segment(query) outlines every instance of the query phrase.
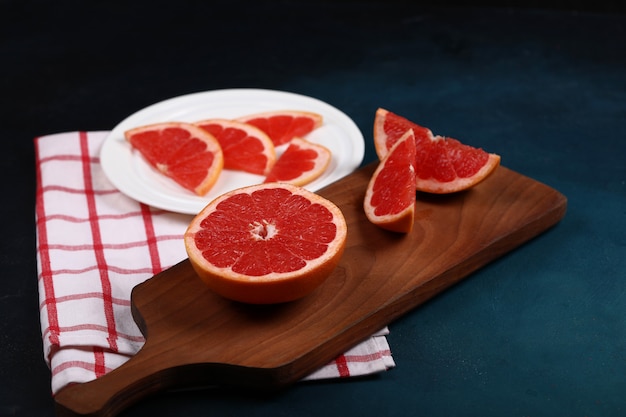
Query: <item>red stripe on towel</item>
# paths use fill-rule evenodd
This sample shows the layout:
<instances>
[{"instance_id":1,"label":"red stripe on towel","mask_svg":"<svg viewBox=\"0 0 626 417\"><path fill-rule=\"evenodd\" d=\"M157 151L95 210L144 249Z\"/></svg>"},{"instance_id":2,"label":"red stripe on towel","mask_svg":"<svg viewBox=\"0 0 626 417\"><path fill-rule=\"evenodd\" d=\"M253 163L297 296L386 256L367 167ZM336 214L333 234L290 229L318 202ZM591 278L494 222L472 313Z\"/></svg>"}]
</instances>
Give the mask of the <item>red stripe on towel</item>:
<instances>
[{"instance_id":1,"label":"red stripe on towel","mask_svg":"<svg viewBox=\"0 0 626 417\"><path fill-rule=\"evenodd\" d=\"M100 278L102 287L103 307L108 330L108 341L111 350L117 351L117 334L114 316L111 288L108 269L102 242L102 237L99 223L94 191L92 175L92 160L89 154L89 149L88 136L86 132L80 132L80 148L82 159L82 169L85 187L85 195L87 204L92 235L94 245L93 249L96 257L96 263L100 272Z\"/></svg>"},{"instance_id":2,"label":"red stripe on towel","mask_svg":"<svg viewBox=\"0 0 626 417\"><path fill-rule=\"evenodd\" d=\"M342 354L335 359L336 366L340 377L348 377L350 376L350 372L347 361L345 355Z\"/></svg>"},{"instance_id":3,"label":"red stripe on towel","mask_svg":"<svg viewBox=\"0 0 626 417\"><path fill-rule=\"evenodd\" d=\"M146 242L148 246L152 267L153 274L157 274L157 273L162 271L162 267L158 250L158 240L155 233L151 210L149 206L144 203L140 204L141 210L144 226L146 233Z\"/></svg>"},{"instance_id":4,"label":"red stripe on towel","mask_svg":"<svg viewBox=\"0 0 626 417\"><path fill-rule=\"evenodd\" d=\"M59 346L59 325L53 281L53 274L51 268L49 253L47 249L48 243L48 238L46 224L44 221L37 222L38 244L38 248L46 248L43 250L38 250L41 267L41 277L45 294L44 299L44 304L47 309L48 325L48 331L50 343L54 346ZM41 166L39 141L35 139L35 149L37 162L36 167L37 188L36 189L36 215L39 220L45 218L45 207L43 195Z\"/></svg>"}]
</instances>

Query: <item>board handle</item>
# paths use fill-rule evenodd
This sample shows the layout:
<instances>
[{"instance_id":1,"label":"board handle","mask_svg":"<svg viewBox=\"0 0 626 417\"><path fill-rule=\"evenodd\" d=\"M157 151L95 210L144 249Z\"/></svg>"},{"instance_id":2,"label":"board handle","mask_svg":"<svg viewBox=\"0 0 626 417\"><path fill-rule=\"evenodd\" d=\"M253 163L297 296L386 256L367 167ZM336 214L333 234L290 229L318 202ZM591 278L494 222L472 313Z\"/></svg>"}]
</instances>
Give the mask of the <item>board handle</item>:
<instances>
[{"instance_id":1,"label":"board handle","mask_svg":"<svg viewBox=\"0 0 626 417\"><path fill-rule=\"evenodd\" d=\"M169 364L167 368L159 368L159 363L168 363L168 361L151 361L148 353L142 349L134 356L121 366L97 379L84 383L73 384L64 388L55 395L56 411L57 416L94 416L111 417L116 415L124 409L145 397L170 387L168 375L176 371Z\"/></svg>"},{"instance_id":2,"label":"board handle","mask_svg":"<svg viewBox=\"0 0 626 417\"><path fill-rule=\"evenodd\" d=\"M214 362L209 362L193 364L181 362L180 354L158 348L152 350L145 345L138 353L118 368L92 381L70 385L59 391L55 396L56 416L63 417L88 416L93 417L113 417L128 407L156 393L172 389L229 384L234 380L250 373L248 368Z\"/></svg>"},{"instance_id":3,"label":"board handle","mask_svg":"<svg viewBox=\"0 0 626 417\"><path fill-rule=\"evenodd\" d=\"M141 350L124 364L99 378L89 382L70 385L59 391L55 397L56 416L61 417L75 417L79 416L100 417L114 417L128 407L156 393L174 389L181 389L217 386L238 386L244 388L253 387L258 390L272 391L291 383L307 374L310 370L306 369L300 374L293 372L288 365L275 368L257 368L211 361L206 357L195 363L186 362L176 349L165 349L158 345L149 348L147 342Z\"/></svg>"}]
</instances>

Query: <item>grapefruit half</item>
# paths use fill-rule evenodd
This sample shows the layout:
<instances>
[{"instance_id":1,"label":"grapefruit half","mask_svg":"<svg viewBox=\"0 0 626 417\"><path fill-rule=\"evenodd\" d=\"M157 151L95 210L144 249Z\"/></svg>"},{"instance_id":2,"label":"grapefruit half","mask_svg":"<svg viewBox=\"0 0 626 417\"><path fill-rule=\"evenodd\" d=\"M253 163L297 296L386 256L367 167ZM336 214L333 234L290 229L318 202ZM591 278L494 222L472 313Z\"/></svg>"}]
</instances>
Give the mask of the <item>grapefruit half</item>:
<instances>
[{"instance_id":1,"label":"grapefruit half","mask_svg":"<svg viewBox=\"0 0 626 417\"><path fill-rule=\"evenodd\" d=\"M330 201L303 188L287 184L269 183L249 186L234 190L218 197L206 206L191 222L184 235L184 241L191 265L208 287L225 298L251 304L268 304L292 301L308 295L325 280L336 267L344 251L347 234L346 221L340 209Z\"/></svg>"}]
</instances>

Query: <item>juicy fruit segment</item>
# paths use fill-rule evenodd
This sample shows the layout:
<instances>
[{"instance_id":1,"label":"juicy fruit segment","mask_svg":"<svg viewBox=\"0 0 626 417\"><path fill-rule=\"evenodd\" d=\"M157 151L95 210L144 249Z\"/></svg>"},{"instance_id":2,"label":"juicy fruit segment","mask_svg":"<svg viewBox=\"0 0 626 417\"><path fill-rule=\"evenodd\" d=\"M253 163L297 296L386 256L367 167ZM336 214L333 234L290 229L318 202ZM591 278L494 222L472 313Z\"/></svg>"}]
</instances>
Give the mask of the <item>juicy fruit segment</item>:
<instances>
[{"instance_id":1,"label":"juicy fruit segment","mask_svg":"<svg viewBox=\"0 0 626 417\"><path fill-rule=\"evenodd\" d=\"M330 150L319 144L310 142L300 138L294 138L289 143L288 147L279 158L267 176L264 182L284 182L300 186L306 185L319 177L325 171L329 164L332 156Z\"/></svg>"},{"instance_id":2,"label":"juicy fruit segment","mask_svg":"<svg viewBox=\"0 0 626 417\"><path fill-rule=\"evenodd\" d=\"M168 122L148 125L132 129L125 132L125 137L134 148L139 151L149 164L163 174L169 177L183 187L201 196L206 194L215 183L223 167L223 155L220 145L212 135L204 130L192 124L177 122Z\"/></svg>"},{"instance_id":3,"label":"juicy fruit segment","mask_svg":"<svg viewBox=\"0 0 626 417\"><path fill-rule=\"evenodd\" d=\"M415 167L414 169L416 150L414 133L410 129L395 143L380 163L369 181L364 200L364 210L368 220L382 228L396 232L407 233L413 229L416 199L415 188Z\"/></svg>"},{"instance_id":4,"label":"juicy fruit segment","mask_svg":"<svg viewBox=\"0 0 626 417\"><path fill-rule=\"evenodd\" d=\"M416 174L416 189L420 191L443 194L455 192L467 189L479 183L488 177L500 164L500 156L462 143L456 139L433 135L430 129L418 125L404 118L384 109L377 109L374 125L374 141L377 154L382 159L393 145L409 128L414 132L417 152L415 164Z\"/></svg>"},{"instance_id":5,"label":"juicy fruit segment","mask_svg":"<svg viewBox=\"0 0 626 417\"><path fill-rule=\"evenodd\" d=\"M322 125L323 118L320 114L309 112L294 110L279 110L254 114L245 116L238 119L239 121L253 125L265 132L271 139L276 147L287 143L295 137L304 137L315 129Z\"/></svg>"},{"instance_id":6,"label":"juicy fruit segment","mask_svg":"<svg viewBox=\"0 0 626 417\"><path fill-rule=\"evenodd\" d=\"M218 141L222 149L224 156L224 168L243 171L260 175L267 175L273 166L276 160L274 145L270 138L261 130L249 124L232 120L218 119L210 119L197 122L195 124L212 134Z\"/></svg>"},{"instance_id":7,"label":"juicy fruit segment","mask_svg":"<svg viewBox=\"0 0 626 417\"><path fill-rule=\"evenodd\" d=\"M412 130L415 138L417 148L428 146L433 139L433 135L430 129L421 126L393 113L379 107L376 112L374 126L374 142L376 153L381 161L396 142L410 129Z\"/></svg>"},{"instance_id":8,"label":"juicy fruit segment","mask_svg":"<svg viewBox=\"0 0 626 417\"><path fill-rule=\"evenodd\" d=\"M445 194L464 190L474 186L488 177L500 165L500 156L463 144L457 140L450 138L435 140L428 150L418 149L416 163L417 170L416 181L416 189L433 193Z\"/></svg>"},{"instance_id":9,"label":"juicy fruit segment","mask_svg":"<svg viewBox=\"0 0 626 417\"><path fill-rule=\"evenodd\" d=\"M227 298L245 303L264 304L287 302L303 297L319 286L336 267L344 251L347 234L346 221L340 209L328 200L305 189L288 184L272 183L244 187L224 194L212 201L193 219L184 235L185 246L192 266L202 280L215 292Z\"/></svg>"}]
</instances>

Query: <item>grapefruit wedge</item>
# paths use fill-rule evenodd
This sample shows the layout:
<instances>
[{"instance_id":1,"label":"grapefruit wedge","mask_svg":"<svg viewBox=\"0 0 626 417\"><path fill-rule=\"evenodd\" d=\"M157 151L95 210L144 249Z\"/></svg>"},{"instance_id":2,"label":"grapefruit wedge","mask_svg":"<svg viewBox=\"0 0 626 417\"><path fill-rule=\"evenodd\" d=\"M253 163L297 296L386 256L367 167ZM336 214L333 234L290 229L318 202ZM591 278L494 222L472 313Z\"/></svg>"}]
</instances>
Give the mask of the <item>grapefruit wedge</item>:
<instances>
[{"instance_id":1,"label":"grapefruit wedge","mask_svg":"<svg viewBox=\"0 0 626 417\"><path fill-rule=\"evenodd\" d=\"M284 182L299 186L303 186L311 182L321 176L328 166L331 159L331 151L322 145L304 140L296 137L290 141L288 146L267 176L264 182Z\"/></svg>"},{"instance_id":2,"label":"grapefruit wedge","mask_svg":"<svg viewBox=\"0 0 626 417\"><path fill-rule=\"evenodd\" d=\"M184 235L184 242L192 267L209 288L226 298L246 303L259 304L269 304L293 301L310 293L326 280L337 265L344 251L347 234L346 220L339 208L328 200L303 188L288 184L270 183L250 186L234 190L218 197L206 206L191 222Z\"/></svg>"},{"instance_id":3,"label":"grapefruit wedge","mask_svg":"<svg viewBox=\"0 0 626 417\"><path fill-rule=\"evenodd\" d=\"M209 119L196 122L195 124L213 135L219 143L223 152L224 158L224 168L229 169L242 171L260 175L267 175L273 166L276 160L275 150L272 141L263 131L252 125L237 121L222 119Z\"/></svg>"},{"instance_id":4,"label":"grapefruit wedge","mask_svg":"<svg viewBox=\"0 0 626 417\"><path fill-rule=\"evenodd\" d=\"M271 139L276 147L287 143L295 137L303 137L322 125L323 119L321 115L316 113L296 110L278 110L248 115L237 119L239 121L253 125L265 132Z\"/></svg>"},{"instance_id":5,"label":"grapefruit wedge","mask_svg":"<svg viewBox=\"0 0 626 417\"><path fill-rule=\"evenodd\" d=\"M500 156L462 143L458 140L437 135L433 135L430 129L420 126L405 118L383 109L377 109L374 125L374 142L377 153L381 159L387 154L393 145L407 130L412 129L414 133L416 145L416 190L425 192L443 194L461 191L472 187L489 177L500 164Z\"/></svg>"},{"instance_id":6,"label":"grapefruit wedge","mask_svg":"<svg viewBox=\"0 0 626 417\"><path fill-rule=\"evenodd\" d=\"M391 148L377 167L368 184L364 201L364 209L366 216L370 222L384 229L401 233L408 233L413 229L416 199L415 180L415 170L414 166L416 153L415 136L412 130L408 130Z\"/></svg>"},{"instance_id":7,"label":"grapefruit wedge","mask_svg":"<svg viewBox=\"0 0 626 417\"><path fill-rule=\"evenodd\" d=\"M223 153L217 140L209 133L193 124L176 122L166 122L138 127L125 132L125 138L145 159L148 164L186 189L202 196L208 192L217 180L223 168Z\"/></svg>"}]
</instances>

